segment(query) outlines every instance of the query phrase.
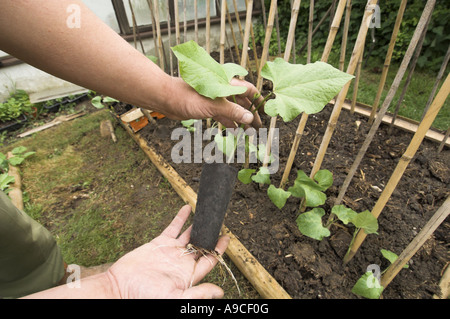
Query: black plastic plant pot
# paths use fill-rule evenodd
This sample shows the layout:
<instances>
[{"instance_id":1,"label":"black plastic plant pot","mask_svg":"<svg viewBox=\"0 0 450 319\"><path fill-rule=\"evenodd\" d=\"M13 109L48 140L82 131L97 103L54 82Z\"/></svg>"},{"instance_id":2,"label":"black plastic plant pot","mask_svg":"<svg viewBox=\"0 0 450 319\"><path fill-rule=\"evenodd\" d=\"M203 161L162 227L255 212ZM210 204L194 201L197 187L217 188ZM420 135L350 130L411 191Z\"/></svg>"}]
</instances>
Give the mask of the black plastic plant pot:
<instances>
[{"instance_id":1,"label":"black plastic plant pot","mask_svg":"<svg viewBox=\"0 0 450 319\"><path fill-rule=\"evenodd\" d=\"M232 195L237 175L237 169L224 163L212 163L203 165L202 169L195 213L193 220L193 227L191 233L190 243L197 248L202 248L208 251L214 251L217 243L220 232L225 216L228 205Z\"/></svg>"},{"instance_id":2,"label":"black plastic plant pot","mask_svg":"<svg viewBox=\"0 0 450 319\"><path fill-rule=\"evenodd\" d=\"M58 102L57 103L48 106L46 105L43 107L49 112L58 112L60 108L61 104L62 103Z\"/></svg>"},{"instance_id":3,"label":"black plastic plant pot","mask_svg":"<svg viewBox=\"0 0 450 319\"><path fill-rule=\"evenodd\" d=\"M28 119L28 118L25 114L21 114L17 119L6 122L0 122L0 132L5 131L14 131L20 128L25 124Z\"/></svg>"}]
</instances>

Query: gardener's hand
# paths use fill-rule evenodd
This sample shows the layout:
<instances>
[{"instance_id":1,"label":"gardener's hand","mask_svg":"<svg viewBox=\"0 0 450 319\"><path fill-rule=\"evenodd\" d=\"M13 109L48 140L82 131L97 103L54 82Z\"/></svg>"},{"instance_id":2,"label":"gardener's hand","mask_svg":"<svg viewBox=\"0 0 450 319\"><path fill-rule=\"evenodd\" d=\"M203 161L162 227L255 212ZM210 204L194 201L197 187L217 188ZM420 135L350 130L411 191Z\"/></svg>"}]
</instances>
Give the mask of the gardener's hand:
<instances>
[{"instance_id":1,"label":"gardener's hand","mask_svg":"<svg viewBox=\"0 0 450 319\"><path fill-rule=\"evenodd\" d=\"M106 273L118 297L125 298L186 298L190 299L207 298L220 298L224 295L222 289L215 285L206 283L194 286L210 272L217 262L216 258L209 256L196 257L193 253L186 253L185 248L189 241L191 227L178 236L191 211L190 206L184 206L172 222L159 237L129 253L117 261ZM225 251L229 241L229 237L221 237L215 250L221 254Z\"/></svg>"},{"instance_id":2,"label":"gardener's hand","mask_svg":"<svg viewBox=\"0 0 450 319\"><path fill-rule=\"evenodd\" d=\"M172 89L175 94L169 94L170 99L164 108L161 112L170 118L179 120L212 118L218 121L227 127L233 128L240 124L250 125L259 129L262 125L258 112L251 114L255 107L262 103L263 98L254 85L246 81L234 78L229 84L239 86L243 86L247 88L245 93L236 96L236 104L232 99L218 98L213 100L200 95L185 82L180 78L173 77L172 80Z\"/></svg>"}]
</instances>

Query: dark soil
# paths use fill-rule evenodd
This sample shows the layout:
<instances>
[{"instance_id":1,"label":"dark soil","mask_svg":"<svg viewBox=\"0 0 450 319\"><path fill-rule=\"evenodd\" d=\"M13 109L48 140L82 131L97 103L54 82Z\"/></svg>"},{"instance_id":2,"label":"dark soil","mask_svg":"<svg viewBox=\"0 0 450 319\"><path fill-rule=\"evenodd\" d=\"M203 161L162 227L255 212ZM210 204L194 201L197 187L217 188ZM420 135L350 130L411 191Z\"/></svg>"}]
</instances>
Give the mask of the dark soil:
<instances>
[{"instance_id":1,"label":"dark soil","mask_svg":"<svg viewBox=\"0 0 450 319\"><path fill-rule=\"evenodd\" d=\"M298 212L299 200L291 197L281 211L271 203L266 194L267 187L254 183L247 185L237 182L228 210L225 224L286 290L294 298L359 298L351 292L352 287L370 264L378 264L383 271L390 265L382 256L380 250L385 249L400 254L450 194L450 151L446 147L440 154L436 152L438 145L425 139L416 155L409 165L398 186L379 217L379 235L369 235L354 258L345 266L341 263L354 231L351 227L340 225L331 228L331 236L320 241L313 240L301 234L295 222ZM411 139L412 134L395 128L390 136L387 125L382 124L366 154L346 194L344 204L358 212L372 209ZM432 298L433 294L440 294L438 283L448 261L449 226L448 218L411 260L409 268L401 271L383 293L383 298ZM330 170L334 177L334 185L325 192L329 200L323 207L328 214L341 185L369 129L367 119L343 109L321 168ZM148 125L140 133L176 170L197 192L202 164L190 163L174 164L171 159L171 149L179 140L171 141L171 132L181 123L165 118L157 121L157 127ZM310 172L333 106L329 105L320 113L309 117L289 179L291 185L298 169ZM299 120L286 123L279 120L277 126L280 131L280 167L277 173L271 176L272 183L278 187ZM265 127L269 126L269 119L264 117ZM356 121L361 121L361 125L356 129ZM257 164L251 164L250 168L256 168ZM242 164L233 164L240 169Z\"/></svg>"}]
</instances>

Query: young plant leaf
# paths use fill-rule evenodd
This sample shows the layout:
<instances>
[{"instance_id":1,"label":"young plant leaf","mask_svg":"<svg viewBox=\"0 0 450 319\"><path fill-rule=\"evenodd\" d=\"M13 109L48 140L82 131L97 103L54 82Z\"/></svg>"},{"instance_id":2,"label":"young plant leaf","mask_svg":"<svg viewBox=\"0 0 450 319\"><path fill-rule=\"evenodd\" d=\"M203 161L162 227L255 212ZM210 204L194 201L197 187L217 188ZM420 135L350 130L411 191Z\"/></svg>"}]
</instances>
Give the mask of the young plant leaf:
<instances>
[{"instance_id":1,"label":"young plant leaf","mask_svg":"<svg viewBox=\"0 0 450 319\"><path fill-rule=\"evenodd\" d=\"M351 209L343 205L337 205L332 208L332 213L336 215L340 221L341 220L344 224L348 224L350 222L356 217L357 213Z\"/></svg>"},{"instance_id":2,"label":"young plant leaf","mask_svg":"<svg viewBox=\"0 0 450 319\"><path fill-rule=\"evenodd\" d=\"M18 155L21 154L26 151L27 148L23 146L18 146L20 147L16 147L10 152L14 155Z\"/></svg>"},{"instance_id":3,"label":"young plant leaf","mask_svg":"<svg viewBox=\"0 0 450 319\"><path fill-rule=\"evenodd\" d=\"M302 170L298 170L296 179L293 186L289 187L288 191L294 196L300 198L305 198L305 205L308 207L316 207L324 204L326 200L326 195L322 192L324 188L318 184L304 173Z\"/></svg>"},{"instance_id":4,"label":"young plant leaf","mask_svg":"<svg viewBox=\"0 0 450 319\"><path fill-rule=\"evenodd\" d=\"M292 195L288 192L283 190L282 188L278 188L273 185L270 185L267 191L268 196L270 199L274 204L276 206L280 209L282 209L286 203L287 199Z\"/></svg>"},{"instance_id":5,"label":"young plant leaf","mask_svg":"<svg viewBox=\"0 0 450 319\"><path fill-rule=\"evenodd\" d=\"M378 222L376 218L367 210L357 214L351 221L357 228L364 229L364 232L367 234L377 233L378 227Z\"/></svg>"},{"instance_id":6,"label":"young plant leaf","mask_svg":"<svg viewBox=\"0 0 450 319\"><path fill-rule=\"evenodd\" d=\"M257 170L253 169L241 169L238 173L238 178L242 183L247 184L251 183L252 181L252 174Z\"/></svg>"},{"instance_id":7,"label":"young plant leaf","mask_svg":"<svg viewBox=\"0 0 450 319\"><path fill-rule=\"evenodd\" d=\"M352 289L352 293L370 299L379 299L383 291L384 287L380 285L379 281L374 275L372 271L368 271L358 280Z\"/></svg>"},{"instance_id":8,"label":"young plant leaf","mask_svg":"<svg viewBox=\"0 0 450 319\"><path fill-rule=\"evenodd\" d=\"M324 209L320 208L314 208L312 210L302 214L296 219L297 226L302 234L309 237L317 240L321 240L325 237L330 236L330 232L325 226L324 228L322 222L322 218L325 213Z\"/></svg>"},{"instance_id":9,"label":"young plant leaf","mask_svg":"<svg viewBox=\"0 0 450 319\"><path fill-rule=\"evenodd\" d=\"M319 170L314 176L314 180L316 180L318 184L322 189L322 191L324 191L328 189L333 183L333 175L329 170L323 169L321 170Z\"/></svg>"},{"instance_id":10,"label":"young plant leaf","mask_svg":"<svg viewBox=\"0 0 450 319\"><path fill-rule=\"evenodd\" d=\"M201 95L214 99L218 97L225 97L244 93L248 89L242 86L233 86L228 82L236 75L246 76L247 71L239 65L233 64L228 64L222 65L217 62L201 47L195 41L189 41L171 48L178 59L180 70L180 74L184 81L196 90Z\"/></svg>"},{"instance_id":11,"label":"young plant leaf","mask_svg":"<svg viewBox=\"0 0 450 319\"><path fill-rule=\"evenodd\" d=\"M14 183L15 182L15 178L12 176L8 175L8 173L5 173L0 175L0 190L5 191L10 183Z\"/></svg>"},{"instance_id":12,"label":"young plant leaf","mask_svg":"<svg viewBox=\"0 0 450 319\"><path fill-rule=\"evenodd\" d=\"M270 185L271 183L270 178L270 174L268 168L264 167L260 167L257 174L251 177L251 178L254 182L262 184L266 184Z\"/></svg>"},{"instance_id":13,"label":"young plant leaf","mask_svg":"<svg viewBox=\"0 0 450 319\"><path fill-rule=\"evenodd\" d=\"M273 117L280 115L285 122L290 121L297 117L300 113L304 112L308 114L312 114L321 111L324 107L341 89L353 76L339 70L326 63L320 61L305 65L288 63L281 58L277 58L272 62L267 62L263 68L261 75L265 78L271 80L273 84L273 93L275 93L276 98L266 102L264 109L267 114Z\"/></svg>"},{"instance_id":14,"label":"young plant leaf","mask_svg":"<svg viewBox=\"0 0 450 319\"><path fill-rule=\"evenodd\" d=\"M101 96L98 96L94 97L91 101L92 105L98 109L104 108L104 105L100 102L102 101L102 97Z\"/></svg>"},{"instance_id":15,"label":"young plant leaf","mask_svg":"<svg viewBox=\"0 0 450 319\"><path fill-rule=\"evenodd\" d=\"M219 133L215 135L214 140L216 143L220 151L227 156L231 156L236 148L236 137L232 134L227 134L226 136L222 136L222 135L223 134Z\"/></svg>"},{"instance_id":16,"label":"young plant leaf","mask_svg":"<svg viewBox=\"0 0 450 319\"><path fill-rule=\"evenodd\" d=\"M384 258L385 258L392 264L398 259L398 255L397 255L391 251L383 249L381 249L381 252ZM409 268L409 266L410 265L406 264L402 267L405 268Z\"/></svg>"}]
</instances>

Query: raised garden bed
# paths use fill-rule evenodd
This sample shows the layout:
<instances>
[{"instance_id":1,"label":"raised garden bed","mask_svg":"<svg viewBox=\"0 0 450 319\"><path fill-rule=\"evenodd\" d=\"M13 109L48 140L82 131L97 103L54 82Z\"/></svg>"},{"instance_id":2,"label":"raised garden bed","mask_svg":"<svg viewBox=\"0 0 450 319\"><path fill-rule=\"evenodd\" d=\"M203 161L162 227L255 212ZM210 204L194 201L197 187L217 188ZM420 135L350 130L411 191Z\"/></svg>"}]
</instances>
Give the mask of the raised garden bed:
<instances>
[{"instance_id":1,"label":"raised garden bed","mask_svg":"<svg viewBox=\"0 0 450 319\"><path fill-rule=\"evenodd\" d=\"M293 298L359 298L351 292L353 286L370 264L376 264L385 270L389 264L382 256L380 250L385 249L400 254L450 194L450 152L447 148L437 154L437 144L425 139L414 160L410 164L379 219L379 235L369 235L356 255L345 267L342 262L354 229L345 227L332 227L330 237L317 241L302 235L295 222L300 202L292 197L283 209L279 210L266 195L266 187L255 183L247 185L237 182L228 210L225 224L248 250ZM344 204L356 211L371 210L400 158L411 140L412 134L395 128L391 135L387 135L387 126L382 124L345 197ZM439 292L439 282L447 262L448 229L449 225L447 219L412 259L408 269L403 269L383 293L383 298L430 298ZM369 128L366 118L344 111L341 116L322 166L333 173L335 183L326 192L328 199L323 208L329 213L334 198ZM171 133L174 128L181 127L180 122L165 118L157 121L157 125L149 125L138 133L162 156L197 193L202 164L176 164L171 161L171 149L179 140L171 141ZM330 104L321 112L309 118L289 180L293 183L297 168L309 173L327 124L332 108ZM280 167L278 172L271 177L273 184L279 185L297 125L296 120L289 123L278 121L277 126L280 130ZM269 119L265 118L265 126L269 126ZM239 170L243 164L234 164ZM362 122L358 128L356 121Z\"/></svg>"}]
</instances>

